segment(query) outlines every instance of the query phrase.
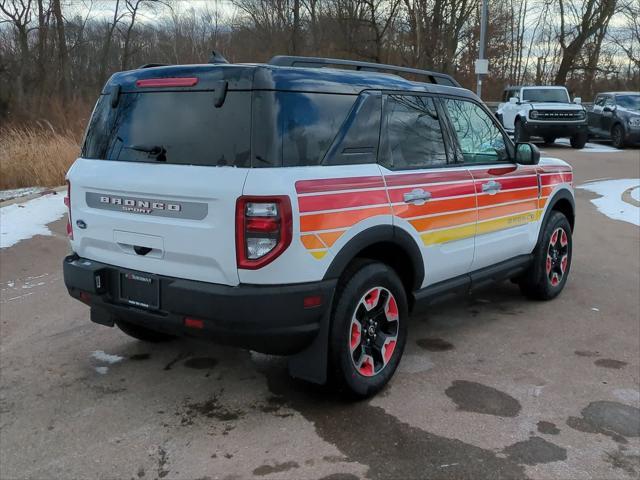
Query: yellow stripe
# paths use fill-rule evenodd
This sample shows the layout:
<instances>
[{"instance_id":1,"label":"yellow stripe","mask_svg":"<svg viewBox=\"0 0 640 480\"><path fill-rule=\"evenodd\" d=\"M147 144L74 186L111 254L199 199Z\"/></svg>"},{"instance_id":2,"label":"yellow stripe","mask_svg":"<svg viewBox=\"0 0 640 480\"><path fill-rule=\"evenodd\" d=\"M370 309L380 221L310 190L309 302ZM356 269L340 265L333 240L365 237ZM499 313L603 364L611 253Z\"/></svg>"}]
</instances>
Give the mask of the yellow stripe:
<instances>
[{"instance_id":1,"label":"yellow stripe","mask_svg":"<svg viewBox=\"0 0 640 480\"><path fill-rule=\"evenodd\" d=\"M421 238L426 246L436 244L449 242L471 237L474 235L480 235L518 226L537 221L540 219L543 209L534 211L507 216L502 218L488 220L474 224L451 228L428 232L421 235Z\"/></svg>"},{"instance_id":2,"label":"yellow stripe","mask_svg":"<svg viewBox=\"0 0 640 480\"><path fill-rule=\"evenodd\" d=\"M476 226L475 224L468 225L429 232L422 234L421 238L426 246L435 244L448 242L465 238L471 237L475 234Z\"/></svg>"},{"instance_id":3,"label":"yellow stripe","mask_svg":"<svg viewBox=\"0 0 640 480\"><path fill-rule=\"evenodd\" d=\"M321 251L310 251L309 253L315 257L317 259L321 259L326 255L327 251L325 250Z\"/></svg>"}]
</instances>

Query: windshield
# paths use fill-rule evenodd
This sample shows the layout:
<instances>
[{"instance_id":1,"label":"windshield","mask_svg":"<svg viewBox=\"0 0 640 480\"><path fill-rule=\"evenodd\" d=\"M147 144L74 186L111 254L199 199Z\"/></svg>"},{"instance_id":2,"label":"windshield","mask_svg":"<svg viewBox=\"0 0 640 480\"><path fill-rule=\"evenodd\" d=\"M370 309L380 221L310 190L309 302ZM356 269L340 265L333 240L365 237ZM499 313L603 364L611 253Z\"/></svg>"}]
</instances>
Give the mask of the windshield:
<instances>
[{"instance_id":1,"label":"windshield","mask_svg":"<svg viewBox=\"0 0 640 480\"><path fill-rule=\"evenodd\" d=\"M637 95L616 95L616 104L621 107L632 110L640 110L640 95L636 94Z\"/></svg>"},{"instance_id":2,"label":"windshield","mask_svg":"<svg viewBox=\"0 0 640 480\"><path fill-rule=\"evenodd\" d=\"M523 102L540 102L563 103L568 103L570 102L568 94L564 88L546 89L539 88L538 90L534 88L530 89L522 89Z\"/></svg>"},{"instance_id":3,"label":"windshield","mask_svg":"<svg viewBox=\"0 0 640 480\"><path fill-rule=\"evenodd\" d=\"M98 101L87 131L82 153L83 158L109 160L216 166L250 166L251 92L229 91L223 104L219 109L214 106L213 92L207 91L179 92L121 93L117 106L112 108L110 95L102 95Z\"/></svg>"}]
</instances>

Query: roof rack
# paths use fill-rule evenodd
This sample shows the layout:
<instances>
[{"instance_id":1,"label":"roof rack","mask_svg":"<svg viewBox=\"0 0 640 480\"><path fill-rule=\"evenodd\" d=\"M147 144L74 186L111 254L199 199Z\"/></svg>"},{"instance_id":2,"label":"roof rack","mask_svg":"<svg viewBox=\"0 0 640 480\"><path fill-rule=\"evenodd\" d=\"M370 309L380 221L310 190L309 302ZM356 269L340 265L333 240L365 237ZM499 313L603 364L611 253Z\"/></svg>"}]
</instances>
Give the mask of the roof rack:
<instances>
[{"instance_id":1,"label":"roof rack","mask_svg":"<svg viewBox=\"0 0 640 480\"><path fill-rule=\"evenodd\" d=\"M428 83L443 85L460 87L460 85L452 76L442 73L406 67L359 61L329 58L279 55L272 58L269 62L270 65L296 67L319 68L324 68L334 66L347 66L354 67L358 71L365 71L403 73L424 76L428 77Z\"/></svg>"}]
</instances>

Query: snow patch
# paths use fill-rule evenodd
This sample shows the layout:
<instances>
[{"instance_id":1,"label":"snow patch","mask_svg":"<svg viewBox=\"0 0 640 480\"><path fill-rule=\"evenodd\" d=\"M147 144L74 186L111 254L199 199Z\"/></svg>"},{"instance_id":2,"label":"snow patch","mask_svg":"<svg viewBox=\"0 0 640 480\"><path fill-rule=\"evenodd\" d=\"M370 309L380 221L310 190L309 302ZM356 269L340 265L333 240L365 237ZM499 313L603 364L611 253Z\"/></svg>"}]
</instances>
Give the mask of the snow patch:
<instances>
[{"instance_id":1,"label":"snow patch","mask_svg":"<svg viewBox=\"0 0 640 480\"><path fill-rule=\"evenodd\" d=\"M99 350L93 352L91 356L95 359L99 361L107 363L112 364L122 361L124 357L118 355L105 353L103 350Z\"/></svg>"},{"instance_id":2,"label":"snow patch","mask_svg":"<svg viewBox=\"0 0 640 480\"><path fill-rule=\"evenodd\" d=\"M603 153L622 152L614 147L606 145L591 143L588 142L583 149L577 150L581 152L592 153ZM566 138L561 138L553 142L557 145L570 146L570 139Z\"/></svg>"},{"instance_id":3,"label":"snow patch","mask_svg":"<svg viewBox=\"0 0 640 480\"><path fill-rule=\"evenodd\" d=\"M583 189L596 193L602 197L591 200L591 201L601 213L615 220L620 220L640 226L640 208L624 201L622 198L623 193L628 189L640 186L640 179L620 179L616 180L611 180L590 182L577 187Z\"/></svg>"},{"instance_id":4,"label":"snow patch","mask_svg":"<svg viewBox=\"0 0 640 480\"><path fill-rule=\"evenodd\" d=\"M108 367L104 366L98 366L100 367L95 367L95 371L100 374L102 375L106 375L104 374L108 373Z\"/></svg>"},{"instance_id":5,"label":"snow patch","mask_svg":"<svg viewBox=\"0 0 640 480\"><path fill-rule=\"evenodd\" d=\"M0 208L0 248L8 248L23 240L29 239L36 235L52 236L52 233L46 225L63 216L67 212L64 203L64 196L60 194L50 194L19 204L15 204Z\"/></svg>"}]
</instances>

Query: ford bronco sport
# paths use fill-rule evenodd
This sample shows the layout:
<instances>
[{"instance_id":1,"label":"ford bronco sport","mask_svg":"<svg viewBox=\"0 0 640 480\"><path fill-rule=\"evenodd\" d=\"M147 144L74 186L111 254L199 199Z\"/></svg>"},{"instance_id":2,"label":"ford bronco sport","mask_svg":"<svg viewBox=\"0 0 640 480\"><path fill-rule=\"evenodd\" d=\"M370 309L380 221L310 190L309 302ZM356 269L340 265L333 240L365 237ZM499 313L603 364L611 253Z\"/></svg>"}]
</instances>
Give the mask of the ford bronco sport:
<instances>
[{"instance_id":1,"label":"ford bronco sport","mask_svg":"<svg viewBox=\"0 0 640 480\"><path fill-rule=\"evenodd\" d=\"M569 137L571 146L578 149L584 148L588 138L587 118L586 111L581 104L581 99L577 97L571 102L567 88L560 86L527 86L523 87L508 87L503 93L503 102L499 105L496 115L506 130L514 135L515 142L527 142L532 136L543 137L545 144L553 144L558 137Z\"/></svg>"},{"instance_id":2,"label":"ford bronco sport","mask_svg":"<svg viewBox=\"0 0 640 480\"><path fill-rule=\"evenodd\" d=\"M446 75L393 66L304 57L276 57L268 64L219 64L152 67L117 73L105 84L89 123L81 154L68 173L69 236L73 253L64 259L64 279L70 295L90 305L90 319L146 341L160 341L191 334L265 353L288 355L291 375L321 384L331 379L358 396L369 396L380 390L395 372L406 344L409 314L456 293L468 292L492 282L511 278L529 298L552 299L564 288L571 264L574 205L571 167L559 159L540 159L536 146L524 143L514 145L483 102ZM399 74L419 75L425 82L403 79Z\"/></svg>"}]
</instances>

